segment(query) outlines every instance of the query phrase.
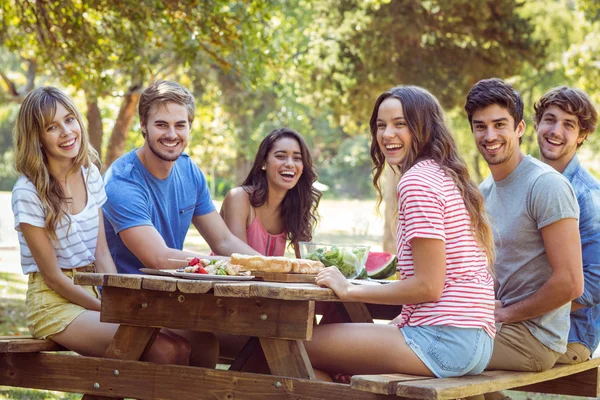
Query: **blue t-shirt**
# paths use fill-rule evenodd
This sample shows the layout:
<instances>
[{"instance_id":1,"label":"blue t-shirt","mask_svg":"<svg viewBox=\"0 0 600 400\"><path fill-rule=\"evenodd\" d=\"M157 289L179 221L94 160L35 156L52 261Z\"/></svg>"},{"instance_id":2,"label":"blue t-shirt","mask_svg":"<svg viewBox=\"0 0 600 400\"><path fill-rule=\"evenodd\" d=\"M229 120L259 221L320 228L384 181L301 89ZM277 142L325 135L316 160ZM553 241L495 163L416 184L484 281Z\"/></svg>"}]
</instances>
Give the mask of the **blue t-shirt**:
<instances>
[{"instance_id":1,"label":"blue t-shirt","mask_svg":"<svg viewBox=\"0 0 600 400\"><path fill-rule=\"evenodd\" d=\"M164 180L154 177L143 165L134 150L116 160L105 173L104 178L107 200L103 207L107 243L118 271L122 273L138 273L143 264L125 245L119 235L122 230L138 226L154 226L163 238L168 247L181 250L193 216L205 215L215 210L204 176L199 167L184 153L176 160L168 177Z\"/></svg>"},{"instance_id":2,"label":"blue t-shirt","mask_svg":"<svg viewBox=\"0 0 600 400\"><path fill-rule=\"evenodd\" d=\"M580 216L579 225L582 248L583 267L585 283L584 294L575 301L585 306L585 307L571 313L571 323L568 342L575 342L583 344L593 353L600 342L600 182L591 175L580 163L576 154L562 173L570 182L574 190L580 209Z\"/></svg>"}]
</instances>

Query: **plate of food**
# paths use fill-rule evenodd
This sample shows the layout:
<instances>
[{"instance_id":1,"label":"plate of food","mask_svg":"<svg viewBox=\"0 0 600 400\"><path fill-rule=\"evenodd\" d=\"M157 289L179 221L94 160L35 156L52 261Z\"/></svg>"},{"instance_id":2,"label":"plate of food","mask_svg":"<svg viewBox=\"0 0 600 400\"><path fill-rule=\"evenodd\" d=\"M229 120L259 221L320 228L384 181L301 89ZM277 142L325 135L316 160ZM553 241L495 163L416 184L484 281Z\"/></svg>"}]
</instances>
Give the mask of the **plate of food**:
<instances>
[{"instance_id":1,"label":"plate of food","mask_svg":"<svg viewBox=\"0 0 600 400\"><path fill-rule=\"evenodd\" d=\"M253 280L255 277L248 272L244 271L237 266L230 264L229 260L212 260L197 258L190 258L186 260L171 260L169 261L177 261L188 265L177 269L164 269L158 270L145 268L141 268L140 271L150 275L168 276L196 280Z\"/></svg>"},{"instance_id":2,"label":"plate of food","mask_svg":"<svg viewBox=\"0 0 600 400\"><path fill-rule=\"evenodd\" d=\"M170 269L157 270L143 268L139 271L149 274L199 280L249 280L256 279L265 281L282 282L313 283L315 275L325 266L319 261L296 259L291 259L283 257L270 257L255 255L245 255L234 253L230 259L212 260L197 258L190 258L186 260L168 260L172 262L179 262L185 266L174 270Z\"/></svg>"}]
</instances>

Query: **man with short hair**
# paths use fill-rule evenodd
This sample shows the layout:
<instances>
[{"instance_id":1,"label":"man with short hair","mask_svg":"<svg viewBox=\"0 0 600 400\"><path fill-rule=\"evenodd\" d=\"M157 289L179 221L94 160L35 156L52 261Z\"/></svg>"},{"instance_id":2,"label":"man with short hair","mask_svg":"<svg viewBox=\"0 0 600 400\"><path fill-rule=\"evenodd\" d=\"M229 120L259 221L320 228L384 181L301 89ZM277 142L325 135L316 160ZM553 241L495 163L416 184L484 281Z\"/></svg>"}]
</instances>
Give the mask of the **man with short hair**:
<instances>
[{"instance_id":1,"label":"man with short hair","mask_svg":"<svg viewBox=\"0 0 600 400\"><path fill-rule=\"evenodd\" d=\"M549 90L534 106L535 113L534 123L541 155L541 160L555 169L568 179L572 186L580 208L579 229L581 240L584 278L585 282L583 294L571 303L571 319L568 339L567 352L559 358L558 363L577 363L588 360L600 343L600 182L589 173L580 163L576 153L589 134L595 133L598 116L595 108L587 95L579 89L563 86Z\"/></svg>"},{"instance_id":2,"label":"man with short hair","mask_svg":"<svg viewBox=\"0 0 600 400\"><path fill-rule=\"evenodd\" d=\"M215 253L228 256L235 252L246 254L258 254L252 248L231 233L213 205L203 173L184 151L187 146L195 110L195 100L190 92L175 82L159 81L145 89L139 100L139 115L144 144L119 158L109 167L104 176L107 200L103 207L106 236L110 251L119 272L124 273L138 273L141 267L157 269L178 268L182 263L171 263L169 259L183 260L187 257L194 257L199 255L182 250L188 228L193 224ZM215 367L218 356L218 347L216 338L212 333L162 329L186 338L192 346L191 365Z\"/></svg>"},{"instance_id":3,"label":"man with short hair","mask_svg":"<svg viewBox=\"0 0 600 400\"><path fill-rule=\"evenodd\" d=\"M565 178L549 166L522 153L518 145L526 127L523 118L523 103L517 92L506 82L496 78L479 81L469 92L465 107L477 147L489 166L491 174L480 186L493 227L497 256L494 266L496 277L496 321L499 325L489 369L528 371L542 371L551 368L566 349L566 339L568 334L570 302L581 295L583 288L583 276L581 262L581 249L577 222L579 211L573 190Z\"/></svg>"},{"instance_id":4,"label":"man with short hair","mask_svg":"<svg viewBox=\"0 0 600 400\"><path fill-rule=\"evenodd\" d=\"M190 92L175 82L159 81L144 90L139 100L139 114L142 133L145 141L142 146L120 157L107 170L104 177L108 200L102 208L108 222L105 227L109 248L120 273L136 273L142 267L157 269L174 268L181 265L170 263L169 259L182 259L198 255L182 250L184 241L189 228L192 223L216 254L228 256L232 253L257 254L252 248L231 233L214 207L203 173L184 151L187 146L195 110L195 100Z\"/></svg>"}]
</instances>

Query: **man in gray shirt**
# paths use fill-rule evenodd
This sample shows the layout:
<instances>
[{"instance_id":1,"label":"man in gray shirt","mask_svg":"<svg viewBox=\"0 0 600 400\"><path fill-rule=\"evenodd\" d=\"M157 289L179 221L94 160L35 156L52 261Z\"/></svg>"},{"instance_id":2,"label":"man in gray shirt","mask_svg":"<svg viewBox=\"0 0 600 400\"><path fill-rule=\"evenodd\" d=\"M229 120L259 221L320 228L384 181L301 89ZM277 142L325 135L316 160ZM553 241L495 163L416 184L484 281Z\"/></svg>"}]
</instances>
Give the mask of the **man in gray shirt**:
<instances>
[{"instance_id":1,"label":"man in gray shirt","mask_svg":"<svg viewBox=\"0 0 600 400\"><path fill-rule=\"evenodd\" d=\"M566 179L552 168L533 158L522 153L519 147L525 128L523 117L523 102L515 90L507 83L498 79L481 80L470 90L465 107L478 149L488 164L491 174L480 186L493 227L497 255L494 265L496 277L496 321L498 329L494 343L494 350L488 369L527 371L542 371L551 368L565 351L569 329L570 302L583 293L583 277L578 224L579 210L573 190Z\"/></svg>"}]
</instances>

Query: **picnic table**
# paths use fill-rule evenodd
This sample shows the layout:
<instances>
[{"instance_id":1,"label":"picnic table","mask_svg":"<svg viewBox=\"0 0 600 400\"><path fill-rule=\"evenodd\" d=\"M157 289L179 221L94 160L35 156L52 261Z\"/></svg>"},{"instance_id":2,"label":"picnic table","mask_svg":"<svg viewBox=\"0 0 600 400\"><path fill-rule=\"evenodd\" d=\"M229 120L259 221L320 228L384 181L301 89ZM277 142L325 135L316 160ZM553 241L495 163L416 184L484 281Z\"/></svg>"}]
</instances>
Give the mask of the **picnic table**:
<instances>
[{"instance_id":1,"label":"picnic table","mask_svg":"<svg viewBox=\"0 0 600 400\"><path fill-rule=\"evenodd\" d=\"M159 399L385 399L395 398L448 399L467 396L514 387L543 392L596 396L598 391L598 359L574 366L563 366L541 373L525 373L493 371L472 377L437 379L398 374L354 376L350 385L317 381L302 341L311 339L315 318L315 302L335 302L345 311L346 317L355 322L372 322L371 314L366 306L360 303L342 303L330 289L307 283L283 283L252 281L198 281L146 275L78 274L75 279L77 284L103 286L101 321L121 324L103 359L59 353L20 351L18 341L6 341L6 345L14 348L2 351L3 343L0 339L0 355L7 364L0 363L0 384L81 393L85 393L84 399L116 398ZM162 327L226 333L253 337L227 370L171 365L161 365L138 361L143 352L149 347ZM246 363L258 349L264 355L270 374L244 371ZM43 350L43 340L25 346Z\"/></svg>"}]
</instances>

